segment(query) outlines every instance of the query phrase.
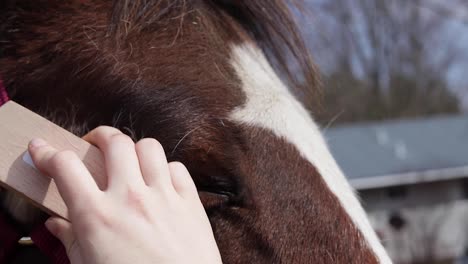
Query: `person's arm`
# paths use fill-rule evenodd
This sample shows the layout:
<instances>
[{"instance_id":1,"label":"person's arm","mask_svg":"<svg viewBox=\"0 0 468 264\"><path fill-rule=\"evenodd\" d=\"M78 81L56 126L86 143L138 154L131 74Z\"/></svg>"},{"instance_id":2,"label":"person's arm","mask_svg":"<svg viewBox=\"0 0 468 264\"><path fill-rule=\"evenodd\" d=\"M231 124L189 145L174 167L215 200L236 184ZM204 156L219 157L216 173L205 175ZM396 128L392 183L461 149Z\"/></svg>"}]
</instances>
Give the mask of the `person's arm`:
<instances>
[{"instance_id":1,"label":"person's arm","mask_svg":"<svg viewBox=\"0 0 468 264\"><path fill-rule=\"evenodd\" d=\"M46 223L47 228L63 243L72 264L103 264L107 263L118 264L148 263L165 264L183 264L190 263L217 264L222 262L208 218L198 196L194 182L183 164L176 162L168 163L161 145L154 139L143 139L136 143L117 129L110 127L98 127L83 138L98 147L104 155L108 184L106 190L100 190L81 160L71 151L58 151L39 138L32 140L29 146L29 151L35 164L42 172L55 180L59 191L68 208L71 222L55 217L50 218Z\"/></svg>"}]
</instances>

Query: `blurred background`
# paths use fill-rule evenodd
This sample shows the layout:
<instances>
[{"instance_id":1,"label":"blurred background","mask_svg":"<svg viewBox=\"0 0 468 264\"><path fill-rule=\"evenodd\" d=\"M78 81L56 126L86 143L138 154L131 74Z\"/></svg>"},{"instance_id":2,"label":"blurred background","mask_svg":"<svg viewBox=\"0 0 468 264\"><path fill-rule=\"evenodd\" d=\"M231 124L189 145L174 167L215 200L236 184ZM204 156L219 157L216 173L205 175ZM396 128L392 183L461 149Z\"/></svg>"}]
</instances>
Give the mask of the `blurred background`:
<instances>
[{"instance_id":1,"label":"blurred background","mask_svg":"<svg viewBox=\"0 0 468 264\"><path fill-rule=\"evenodd\" d=\"M312 53L323 75L324 91L323 111L313 114L321 124L332 151L353 186L358 190L373 225L395 263L468 263L468 26L468 1L461 0L308 0L305 13L297 16Z\"/></svg>"}]
</instances>

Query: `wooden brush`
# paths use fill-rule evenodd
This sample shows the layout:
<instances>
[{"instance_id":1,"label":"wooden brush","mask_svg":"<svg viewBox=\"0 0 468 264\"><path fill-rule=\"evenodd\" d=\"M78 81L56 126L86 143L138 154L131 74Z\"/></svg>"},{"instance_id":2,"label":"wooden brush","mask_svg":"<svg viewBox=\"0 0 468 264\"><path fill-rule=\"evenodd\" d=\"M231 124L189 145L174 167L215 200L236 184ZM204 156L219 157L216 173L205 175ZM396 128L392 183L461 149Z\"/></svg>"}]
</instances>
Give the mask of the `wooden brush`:
<instances>
[{"instance_id":1,"label":"wooden brush","mask_svg":"<svg viewBox=\"0 0 468 264\"><path fill-rule=\"evenodd\" d=\"M93 176L96 182L102 189L106 184L106 180L102 153L95 147L78 137L29 110L10 100L0 108L0 186L19 193L41 209L52 215L56 215L69 220L68 217L67 209L61 197L53 180L41 174L34 166L27 151L27 147L30 140L34 138L42 138L58 150L71 150L77 153Z\"/></svg>"}]
</instances>

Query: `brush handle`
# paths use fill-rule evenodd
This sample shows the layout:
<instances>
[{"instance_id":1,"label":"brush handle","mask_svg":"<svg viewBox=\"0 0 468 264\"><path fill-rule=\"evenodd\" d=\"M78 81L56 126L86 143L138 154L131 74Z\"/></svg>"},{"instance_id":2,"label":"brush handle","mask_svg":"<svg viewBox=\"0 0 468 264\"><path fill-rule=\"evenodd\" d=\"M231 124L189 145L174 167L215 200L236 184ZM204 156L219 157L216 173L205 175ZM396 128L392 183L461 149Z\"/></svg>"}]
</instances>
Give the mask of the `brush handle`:
<instances>
[{"instance_id":1,"label":"brush handle","mask_svg":"<svg viewBox=\"0 0 468 264\"><path fill-rule=\"evenodd\" d=\"M53 180L41 174L33 165L27 152L27 147L30 140L34 138L41 138L45 140L52 146L59 150L71 150L77 153L80 158L93 176L100 189L104 189L106 185L106 181L103 156L97 148L80 138L31 111L10 100L0 108L0 186L16 192L22 195L28 200L51 215L55 215L69 220L66 206L61 197Z\"/></svg>"}]
</instances>

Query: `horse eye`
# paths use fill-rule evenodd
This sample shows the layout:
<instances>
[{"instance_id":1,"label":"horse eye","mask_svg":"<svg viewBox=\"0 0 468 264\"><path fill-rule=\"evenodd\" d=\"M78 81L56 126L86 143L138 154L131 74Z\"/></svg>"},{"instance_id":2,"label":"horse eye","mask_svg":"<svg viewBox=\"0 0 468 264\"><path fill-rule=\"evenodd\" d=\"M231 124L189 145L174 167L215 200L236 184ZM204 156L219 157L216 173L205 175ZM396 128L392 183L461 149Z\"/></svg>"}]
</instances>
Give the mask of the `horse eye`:
<instances>
[{"instance_id":1,"label":"horse eye","mask_svg":"<svg viewBox=\"0 0 468 264\"><path fill-rule=\"evenodd\" d=\"M223 196L223 198L230 199L236 197L236 192L232 185L228 185L225 183L213 182L209 182L207 183L199 183L197 187L198 187L199 192L203 192L213 194L211 195Z\"/></svg>"},{"instance_id":2,"label":"horse eye","mask_svg":"<svg viewBox=\"0 0 468 264\"><path fill-rule=\"evenodd\" d=\"M209 207L228 206L235 206L236 202L238 199L238 191L237 184L231 181L229 177L207 177L196 183L199 193L200 198L205 207Z\"/></svg>"},{"instance_id":3,"label":"horse eye","mask_svg":"<svg viewBox=\"0 0 468 264\"><path fill-rule=\"evenodd\" d=\"M206 210L207 209L211 209L224 206L229 205L229 196L228 196L224 194L209 192L204 191L200 191L199 194L200 199Z\"/></svg>"}]
</instances>

